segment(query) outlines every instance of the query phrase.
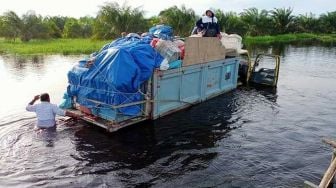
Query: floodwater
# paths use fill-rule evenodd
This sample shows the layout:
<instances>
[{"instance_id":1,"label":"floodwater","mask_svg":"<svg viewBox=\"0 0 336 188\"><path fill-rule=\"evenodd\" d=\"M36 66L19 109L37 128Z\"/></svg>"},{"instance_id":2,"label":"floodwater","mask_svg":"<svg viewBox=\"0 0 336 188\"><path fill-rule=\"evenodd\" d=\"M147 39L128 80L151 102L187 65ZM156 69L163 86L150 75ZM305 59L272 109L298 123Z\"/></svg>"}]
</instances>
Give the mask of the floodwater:
<instances>
[{"instance_id":1,"label":"floodwater","mask_svg":"<svg viewBox=\"0 0 336 188\"><path fill-rule=\"evenodd\" d=\"M69 126L59 126L56 131L46 132L34 132L35 115L25 111L25 106L37 93L50 92L52 103L60 103L67 84L66 74L73 64L85 56L52 56L23 58L8 56L0 56L0 76L2 89L0 96L0 187L154 187L302 187L304 179L318 184L331 159L332 148L322 143L322 137L335 138L336 130L336 48L319 46L301 47L288 45L279 49L274 47L258 50L281 54L281 67L277 91L242 87L201 104L158 120L141 123L109 135L104 130L82 123Z\"/></svg>"}]
</instances>

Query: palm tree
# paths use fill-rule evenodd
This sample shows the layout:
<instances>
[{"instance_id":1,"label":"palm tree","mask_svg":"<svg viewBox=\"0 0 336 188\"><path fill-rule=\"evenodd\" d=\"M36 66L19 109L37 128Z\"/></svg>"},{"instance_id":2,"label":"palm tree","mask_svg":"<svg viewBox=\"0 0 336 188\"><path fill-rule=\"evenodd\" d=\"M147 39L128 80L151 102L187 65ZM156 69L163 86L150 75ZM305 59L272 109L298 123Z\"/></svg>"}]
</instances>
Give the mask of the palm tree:
<instances>
[{"instance_id":1,"label":"palm tree","mask_svg":"<svg viewBox=\"0 0 336 188\"><path fill-rule=\"evenodd\" d=\"M63 37L66 38L78 38L82 37L81 35L82 31L81 26L78 20L74 18L68 18L65 23L63 33Z\"/></svg>"},{"instance_id":2,"label":"palm tree","mask_svg":"<svg viewBox=\"0 0 336 188\"><path fill-rule=\"evenodd\" d=\"M139 7L133 9L125 4L123 6L119 6L119 4L115 2L111 3L106 3L105 6L102 6L98 13L94 27L94 34L96 38L101 38L105 39L112 38L119 36L123 32L136 32L143 31L147 28L147 23L144 17L144 11Z\"/></svg>"},{"instance_id":3,"label":"palm tree","mask_svg":"<svg viewBox=\"0 0 336 188\"><path fill-rule=\"evenodd\" d=\"M259 12L257 8L251 8L243 10L245 11L240 14L241 18L241 19L245 24L247 27L247 34L252 36L268 34L270 29L270 21L269 12L266 10L262 10Z\"/></svg>"},{"instance_id":4,"label":"palm tree","mask_svg":"<svg viewBox=\"0 0 336 188\"><path fill-rule=\"evenodd\" d=\"M274 33L281 34L288 33L292 28L292 27L294 24L295 17L292 15L292 11L294 11L290 8L275 8L275 9L271 11L271 15L273 22Z\"/></svg>"},{"instance_id":5,"label":"palm tree","mask_svg":"<svg viewBox=\"0 0 336 188\"><path fill-rule=\"evenodd\" d=\"M300 15L296 17L295 22L295 31L298 32L312 33L317 32L320 30L320 27L318 19L316 18L314 14L310 13L311 14L306 14L304 15L300 14Z\"/></svg>"},{"instance_id":6,"label":"palm tree","mask_svg":"<svg viewBox=\"0 0 336 188\"><path fill-rule=\"evenodd\" d=\"M217 18L222 31L228 33L235 33L243 36L244 35L246 34L246 29L243 22L242 21L238 15L234 12L228 12L224 13L224 12L218 9L215 12L215 14Z\"/></svg>"},{"instance_id":7,"label":"palm tree","mask_svg":"<svg viewBox=\"0 0 336 188\"><path fill-rule=\"evenodd\" d=\"M195 25L196 17L195 13L193 9L187 9L183 4L180 9L176 6L173 6L160 12L159 15L165 23L169 25L174 28L175 35L186 36L190 35L190 32L194 26Z\"/></svg>"},{"instance_id":8,"label":"palm tree","mask_svg":"<svg viewBox=\"0 0 336 188\"><path fill-rule=\"evenodd\" d=\"M34 11L28 11L27 13L22 16L20 30L20 37L22 41L27 42L32 39L35 38L49 38L50 29L45 21L44 23L41 15L36 15Z\"/></svg>"},{"instance_id":9,"label":"palm tree","mask_svg":"<svg viewBox=\"0 0 336 188\"><path fill-rule=\"evenodd\" d=\"M324 32L329 33L336 33L336 11L332 12L327 12L326 14L322 14L320 17L321 27L322 27Z\"/></svg>"},{"instance_id":10,"label":"palm tree","mask_svg":"<svg viewBox=\"0 0 336 188\"><path fill-rule=\"evenodd\" d=\"M2 18L2 23L3 27L2 34L5 38L15 40L20 34L21 27L22 25L22 21L16 13L12 11L7 11L9 12L5 12Z\"/></svg>"}]
</instances>

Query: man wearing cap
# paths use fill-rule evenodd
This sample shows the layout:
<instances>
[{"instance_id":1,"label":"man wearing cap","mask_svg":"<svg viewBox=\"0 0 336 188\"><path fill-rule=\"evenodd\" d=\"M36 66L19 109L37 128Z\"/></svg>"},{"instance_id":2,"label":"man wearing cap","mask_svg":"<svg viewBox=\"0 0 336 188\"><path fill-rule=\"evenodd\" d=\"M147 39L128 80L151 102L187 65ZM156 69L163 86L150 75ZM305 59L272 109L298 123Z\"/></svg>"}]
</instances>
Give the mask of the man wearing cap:
<instances>
[{"instance_id":1,"label":"man wearing cap","mask_svg":"<svg viewBox=\"0 0 336 188\"><path fill-rule=\"evenodd\" d=\"M31 112L35 112L37 116L37 127L42 129L51 128L55 128L56 123L55 118L56 115L65 116L69 116L74 118L78 118L81 116L76 114L69 111L60 109L57 105L50 103L50 98L48 93L44 93L40 95L36 95L31 102L27 105L26 110ZM41 99L41 103L37 104L34 105L35 101L39 100L37 99Z\"/></svg>"}]
</instances>

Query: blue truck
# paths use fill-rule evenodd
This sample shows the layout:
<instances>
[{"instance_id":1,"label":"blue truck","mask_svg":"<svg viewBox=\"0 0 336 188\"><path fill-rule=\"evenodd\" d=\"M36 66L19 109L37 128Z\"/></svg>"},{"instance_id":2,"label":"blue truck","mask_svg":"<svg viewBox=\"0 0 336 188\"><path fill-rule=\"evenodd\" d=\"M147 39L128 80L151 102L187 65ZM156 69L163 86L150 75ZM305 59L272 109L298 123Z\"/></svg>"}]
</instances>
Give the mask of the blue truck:
<instances>
[{"instance_id":1,"label":"blue truck","mask_svg":"<svg viewBox=\"0 0 336 188\"><path fill-rule=\"evenodd\" d=\"M110 132L116 131L127 126L132 125L145 120L154 120L161 117L178 111L235 89L237 86L239 63L239 58L234 56L227 57L225 54L225 48L221 46L220 41L215 38L187 38L185 44L185 58L181 67L173 69L164 70L160 70L156 67L149 69L143 69L145 65L151 64L156 65L148 61L156 60L163 61L155 56L147 53L151 49L146 46L140 47L142 44L137 43L130 48L125 49L119 45L118 50L114 48L105 47L104 52L101 56L96 56L96 62L85 61L85 66L76 65L68 74L69 82L69 86L67 92L72 101L72 110L76 113L81 113L83 120L103 128ZM140 69L147 70L148 76L143 78L137 75L140 71L133 71L132 66L140 62L147 62L148 63L139 65ZM134 51L134 46L137 49L146 49L146 56L135 57L141 53ZM135 85L134 90L124 90L126 86L130 86ZM140 78L143 82L134 82L135 78ZM124 79L128 79L130 83L126 82L122 83ZM126 66L126 69L120 69L121 65ZM136 59L128 64L130 58ZM118 71L112 68L117 67ZM146 59L149 55L151 59ZM91 63L91 67L86 66ZM104 71L109 67L109 71ZM122 59L117 62L116 59Z\"/></svg>"}]
</instances>

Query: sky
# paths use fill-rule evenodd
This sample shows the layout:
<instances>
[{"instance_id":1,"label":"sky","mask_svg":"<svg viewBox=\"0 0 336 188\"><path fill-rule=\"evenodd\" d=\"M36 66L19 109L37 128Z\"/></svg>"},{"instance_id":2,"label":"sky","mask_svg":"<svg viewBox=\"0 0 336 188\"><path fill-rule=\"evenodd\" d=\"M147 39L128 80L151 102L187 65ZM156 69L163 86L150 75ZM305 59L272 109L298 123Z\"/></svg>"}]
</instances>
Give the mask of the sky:
<instances>
[{"instance_id":1,"label":"sky","mask_svg":"<svg viewBox=\"0 0 336 188\"><path fill-rule=\"evenodd\" d=\"M117 2L121 5L125 2L133 8L141 6L145 13L145 17L148 17L158 15L160 11L175 5L179 7L183 4L188 8L195 10L196 14L201 15L207 9L211 8L216 9L220 9L225 12L232 11L239 13L248 8L254 7L261 9L271 10L275 8L286 8L291 7L295 15L310 13L312 13L318 16L323 13L334 11L336 11L336 0L126 0L120 0L115 2ZM112 0L108 1L109 0L0 0L0 15L9 10L13 11L20 16L31 10L35 11L35 13L44 16L66 16L78 18L84 16L96 16L101 6L102 6L107 2L113 2Z\"/></svg>"}]
</instances>

